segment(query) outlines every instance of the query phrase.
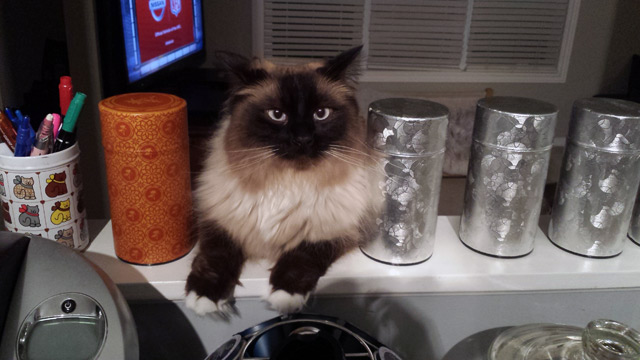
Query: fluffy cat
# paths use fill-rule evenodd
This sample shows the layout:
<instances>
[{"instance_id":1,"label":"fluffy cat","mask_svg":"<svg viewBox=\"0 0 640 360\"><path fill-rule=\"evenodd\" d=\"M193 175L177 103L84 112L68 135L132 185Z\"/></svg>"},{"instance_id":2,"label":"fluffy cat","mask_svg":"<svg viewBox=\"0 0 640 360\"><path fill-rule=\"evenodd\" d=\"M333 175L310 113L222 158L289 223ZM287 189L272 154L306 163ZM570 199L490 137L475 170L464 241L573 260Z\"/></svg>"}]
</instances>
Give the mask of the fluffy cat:
<instances>
[{"instance_id":1,"label":"fluffy cat","mask_svg":"<svg viewBox=\"0 0 640 360\"><path fill-rule=\"evenodd\" d=\"M379 169L378 155L366 146L366 121L359 116L353 79L354 63L360 51L359 47L347 51L327 61L294 66L277 66L265 60L250 60L236 55L222 54L221 59L235 80L224 108L220 126L210 141L209 152L195 190L195 205L198 216L199 252L193 262L186 286L188 306L200 314L230 310L227 300L232 297L246 259L266 258L274 262L270 276L271 290L266 299L275 310L286 313L300 310L319 279L339 257L358 246L377 208Z\"/></svg>"}]
</instances>

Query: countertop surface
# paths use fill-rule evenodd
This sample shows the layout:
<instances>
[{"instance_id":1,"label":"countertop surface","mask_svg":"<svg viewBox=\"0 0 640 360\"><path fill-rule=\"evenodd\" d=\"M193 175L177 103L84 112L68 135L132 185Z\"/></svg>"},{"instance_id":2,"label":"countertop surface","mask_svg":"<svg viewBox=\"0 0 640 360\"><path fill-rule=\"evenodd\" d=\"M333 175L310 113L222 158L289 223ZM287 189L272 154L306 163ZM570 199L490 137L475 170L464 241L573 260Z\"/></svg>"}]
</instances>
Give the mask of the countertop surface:
<instances>
[{"instance_id":1,"label":"countertop surface","mask_svg":"<svg viewBox=\"0 0 640 360\"><path fill-rule=\"evenodd\" d=\"M435 248L432 258L420 264L409 266L391 266L374 261L362 254L359 250L349 253L334 264L319 282L316 293L322 295L410 294L439 293L531 292L542 291L612 289L640 288L640 247L628 240L621 255L607 259L591 259L571 254L560 249L551 243L540 228L537 233L533 252L521 258L509 259L500 259L476 253L462 244L457 235L459 220L458 216L439 216L437 224ZM127 299L156 299L183 300L185 281L196 249L184 257L168 264L149 266L132 265L121 261L115 256L111 221L92 220L89 224L94 238L84 255L104 270L116 282ZM263 297L269 292L269 262L247 262L241 277L242 286L236 288L235 297Z\"/></svg>"}]
</instances>

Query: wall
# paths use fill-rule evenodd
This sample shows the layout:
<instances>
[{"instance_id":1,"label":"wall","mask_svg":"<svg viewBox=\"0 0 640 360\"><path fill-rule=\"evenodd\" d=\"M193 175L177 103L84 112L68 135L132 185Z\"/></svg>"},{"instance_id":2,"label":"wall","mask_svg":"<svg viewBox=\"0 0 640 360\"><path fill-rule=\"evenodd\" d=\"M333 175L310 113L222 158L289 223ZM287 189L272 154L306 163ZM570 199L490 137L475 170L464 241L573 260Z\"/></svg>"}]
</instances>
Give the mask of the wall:
<instances>
[{"instance_id":1,"label":"wall","mask_svg":"<svg viewBox=\"0 0 640 360\"><path fill-rule=\"evenodd\" d=\"M608 1L582 0L577 28L567 80L563 84L453 83L369 83L362 86L381 91L406 91L428 93L478 92L487 87L492 87L497 95L512 95L536 98L554 103L560 108L560 116L556 131L557 136L566 136L572 102L577 98L586 97L605 92L624 92L630 53L640 53L640 39L637 35L638 24L634 14L640 13L640 2L624 0ZM109 216L106 182L97 109L97 102L101 97L94 20L93 2L64 0L63 5L66 35L68 43L71 74L80 82L77 87L85 90L90 96L87 103L80 135L83 154L81 158L82 170L88 180L85 185L90 218L105 218ZM52 11L41 11L42 4L37 5L31 0L22 2L17 1L1 2L4 10L0 12L0 50L5 50L6 46L21 47L21 56L8 60L6 50L0 54L0 94L3 100L13 104L21 99L16 95L25 90L16 85L27 83L38 65L34 56L28 56L40 44L35 39L25 40L27 36L34 37L35 29L45 26L39 34L60 34L46 26L46 21L34 26L16 24L20 11L10 11L19 4L25 4L24 8L39 9L38 14L50 14ZM214 67L214 52L220 50L235 52L247 56L251 56L252 42L252 0L219 0L214 2L203 0L207 57L205 67ZM18 46L28 42L30 46Z\"/></svg>"},{"instance_id":2,"label":"wall","mask_svg":"<svg viewBox=\"0 0 640 360\"><path fill-rule=\"evenodd\" d=\"M634 1L624 0L619 2L615 16L613 32L607 53L607 59L604 71L604 80L602 88L603 93L608 94L625 94L627 91L630 69L631 58L634 53L640 55L640 21L637 20L640 15L640 1Z\"/></svg>"},{"instance_id":3,"label":"wall","mask_svg":"<svg viewBox=\"0 0 640 360\"><path fill-rule=\"evenodd\" d=\"M360 86L380 91L394 91L426 93L430 94L464 92L480 92L488 87L494 88L496 95L506 95L530 97L554 103L559 107L560 111L556 132L556 136L562 137L566 136L572 103L576 99L596 95L608 89L613 73L625 72L633 46L640 53L640 39L637 35L637 15L640 11L640 2L619 0L614 1L582 0L568 74L566 82L561 84L513 83L364 83ZM250 11L251 0L233 1L217 1L215 6L210 4L205 7L207 21L213 24L206 26L207 40L213 39L208 46L208 50L220 50L234 51L247 56L251 55L251 35L252 23ZM209 51L207 65L213 64L213 54ZM617 36L611 38L615 29Z\"/></svg>"},{"instance_id":4,"label":"wall","mask_svg":"<svg viewBox=\"0 0 640 360\"><path fill-rule=\"evenodd\" d=\"M23 105L23 94L29 91L34 81L42 80L42 66L46 38L58 41L65 41L64 21L62 11L62 0L43 1L31 0L20 1L16 0L5 1L0 4L0 68L1 76L0 93L4 104L17 107Z\"/></svg>"},{"instance_id":5,"label":"wall","mask_svg":"<svg viewBox=\"0 0 640 360\"><path fill-rule=\"evenodd\" d=\"M503 95L529 97L547 101L556 105L560 110L556 130L556 137L566 137L572 104L575 99L592 96L600 93L605 76L605 67L609 45L614 23L617 1L582 0L566 83L557 84L531 83L454 83L404 84L365 84L374 88L388 91L399 90L432 93L445 92L445 93L481 91L485 88L489 87L494 89L494 95Z\"/></svg>"},{"instance_id":6,"label":"wall","mask_svg":"<svg viewBox=\"0 0 640 360\"><path fill-rule=\"evenodd\" d=\"M97 37L94 20L95 16L94 1L87 1L63 0L69 56L70 73L74 82L74 88L87 94L82 113L82 123L78 127L78 142L81 148L80 166L84 181L84 195L87 206L87 218L109 218L109 206L106 179L106 172L103 149L101 143L100 121L97 103L102 99L102 89L98 58Z\"/></svg>"}]
</instances>

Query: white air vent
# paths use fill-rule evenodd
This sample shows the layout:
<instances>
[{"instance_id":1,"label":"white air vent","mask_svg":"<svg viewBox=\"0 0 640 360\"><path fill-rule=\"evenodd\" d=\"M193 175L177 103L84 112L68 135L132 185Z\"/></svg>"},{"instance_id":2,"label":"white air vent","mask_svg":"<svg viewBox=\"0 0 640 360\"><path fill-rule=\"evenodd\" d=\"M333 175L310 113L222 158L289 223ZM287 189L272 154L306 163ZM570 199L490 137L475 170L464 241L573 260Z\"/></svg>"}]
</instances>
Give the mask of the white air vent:
<instances>
[{"instance_id":1,"label":"white air vent","mask_svg":"<svg viewBox=\"0 0 640 360\"><path fill-rule=\"evenodd\" d=\"M371 18L369 28L369 53L367 67L371 69L428 69L436 67L446 67L455 68L459 67L461 57L463 49L468 0L432 1L398 0L371 0Z\"/></svg>"},{"instance_id":2,"label":"white air vent","mask_svg":"<svg viewBox=\"0 0 640 360\"><path fill-rule=\"evenodd\" d=\"M467 57L467 63L470 68L474 66L485 68L497 67L546 69L553 70L557 68L559 61L569 0L536 0L524 1L502 0L474 0L473 12L471 24Z\"/></svg>"},{"instance_id":3,"label":"white air vent","mask_svg":"<svg viewBox=\"0 0 640 360\"><path fill-rule=\"evenodd\" d=\"M338 51L345 50L363 43L363 26L364 0L280 1L266 0L264 4L264 56L268 58L322 58L335 56Z\"/></svg>"},{"instance_id":4,"label":"white air vent","mask_svg":"<svg viewBox=\"0 0 640 360\"><path fill-rule=\"evenodd\" d=\"M561 82L565 80L577 19L580 0L304 0L288 1L268 0L264 1L254 0L254 55L285 63L333 56L340 51L362 44L364 73L360 80L369 81L504 81Z\"/></svg>"}]
</instances>

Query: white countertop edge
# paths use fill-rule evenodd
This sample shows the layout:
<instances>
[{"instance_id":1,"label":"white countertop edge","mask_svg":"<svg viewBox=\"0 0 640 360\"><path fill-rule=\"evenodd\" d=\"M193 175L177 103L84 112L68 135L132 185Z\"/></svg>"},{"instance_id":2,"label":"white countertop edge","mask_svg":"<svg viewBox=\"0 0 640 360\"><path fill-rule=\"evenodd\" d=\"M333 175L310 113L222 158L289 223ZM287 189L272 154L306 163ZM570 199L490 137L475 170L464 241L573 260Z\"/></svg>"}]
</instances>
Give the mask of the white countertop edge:
<instances>
[{"instance_id":1,"label":"white countertop edge","mask_svg":"<svg viewBox=\"0 0 640 360\"><path fill-rule=\"evenodd\" d=\"M553 245L539 228L536 236L534 251L525 257L513 259L499 259L479 254L465 247L457 237L458 216L440 216L437 223L435 249L432 258L421 264L410 266L390 266L371 260L358 251L351 252L334 264L319 282L315 293L321 295L341 295L394 294L414 295L421 294L462 294L549 291L568 291L640 288L640 247L628 240L621 255L608 259L591 259L567 253ZM104 220L91 220L89 225L93 235L93 242L84 253L86 257L104 270L120 288L127 299L134 300L163 299L183 301L185 280L189 272L194 251L183 258L164 265L146 266L132 265L121 261L115 256L111 223ZM241 277L242 286L236 287L235 298L247 298L264 297L269 291L267 261L246 264Z\"/></svg>"}]
</instances>

